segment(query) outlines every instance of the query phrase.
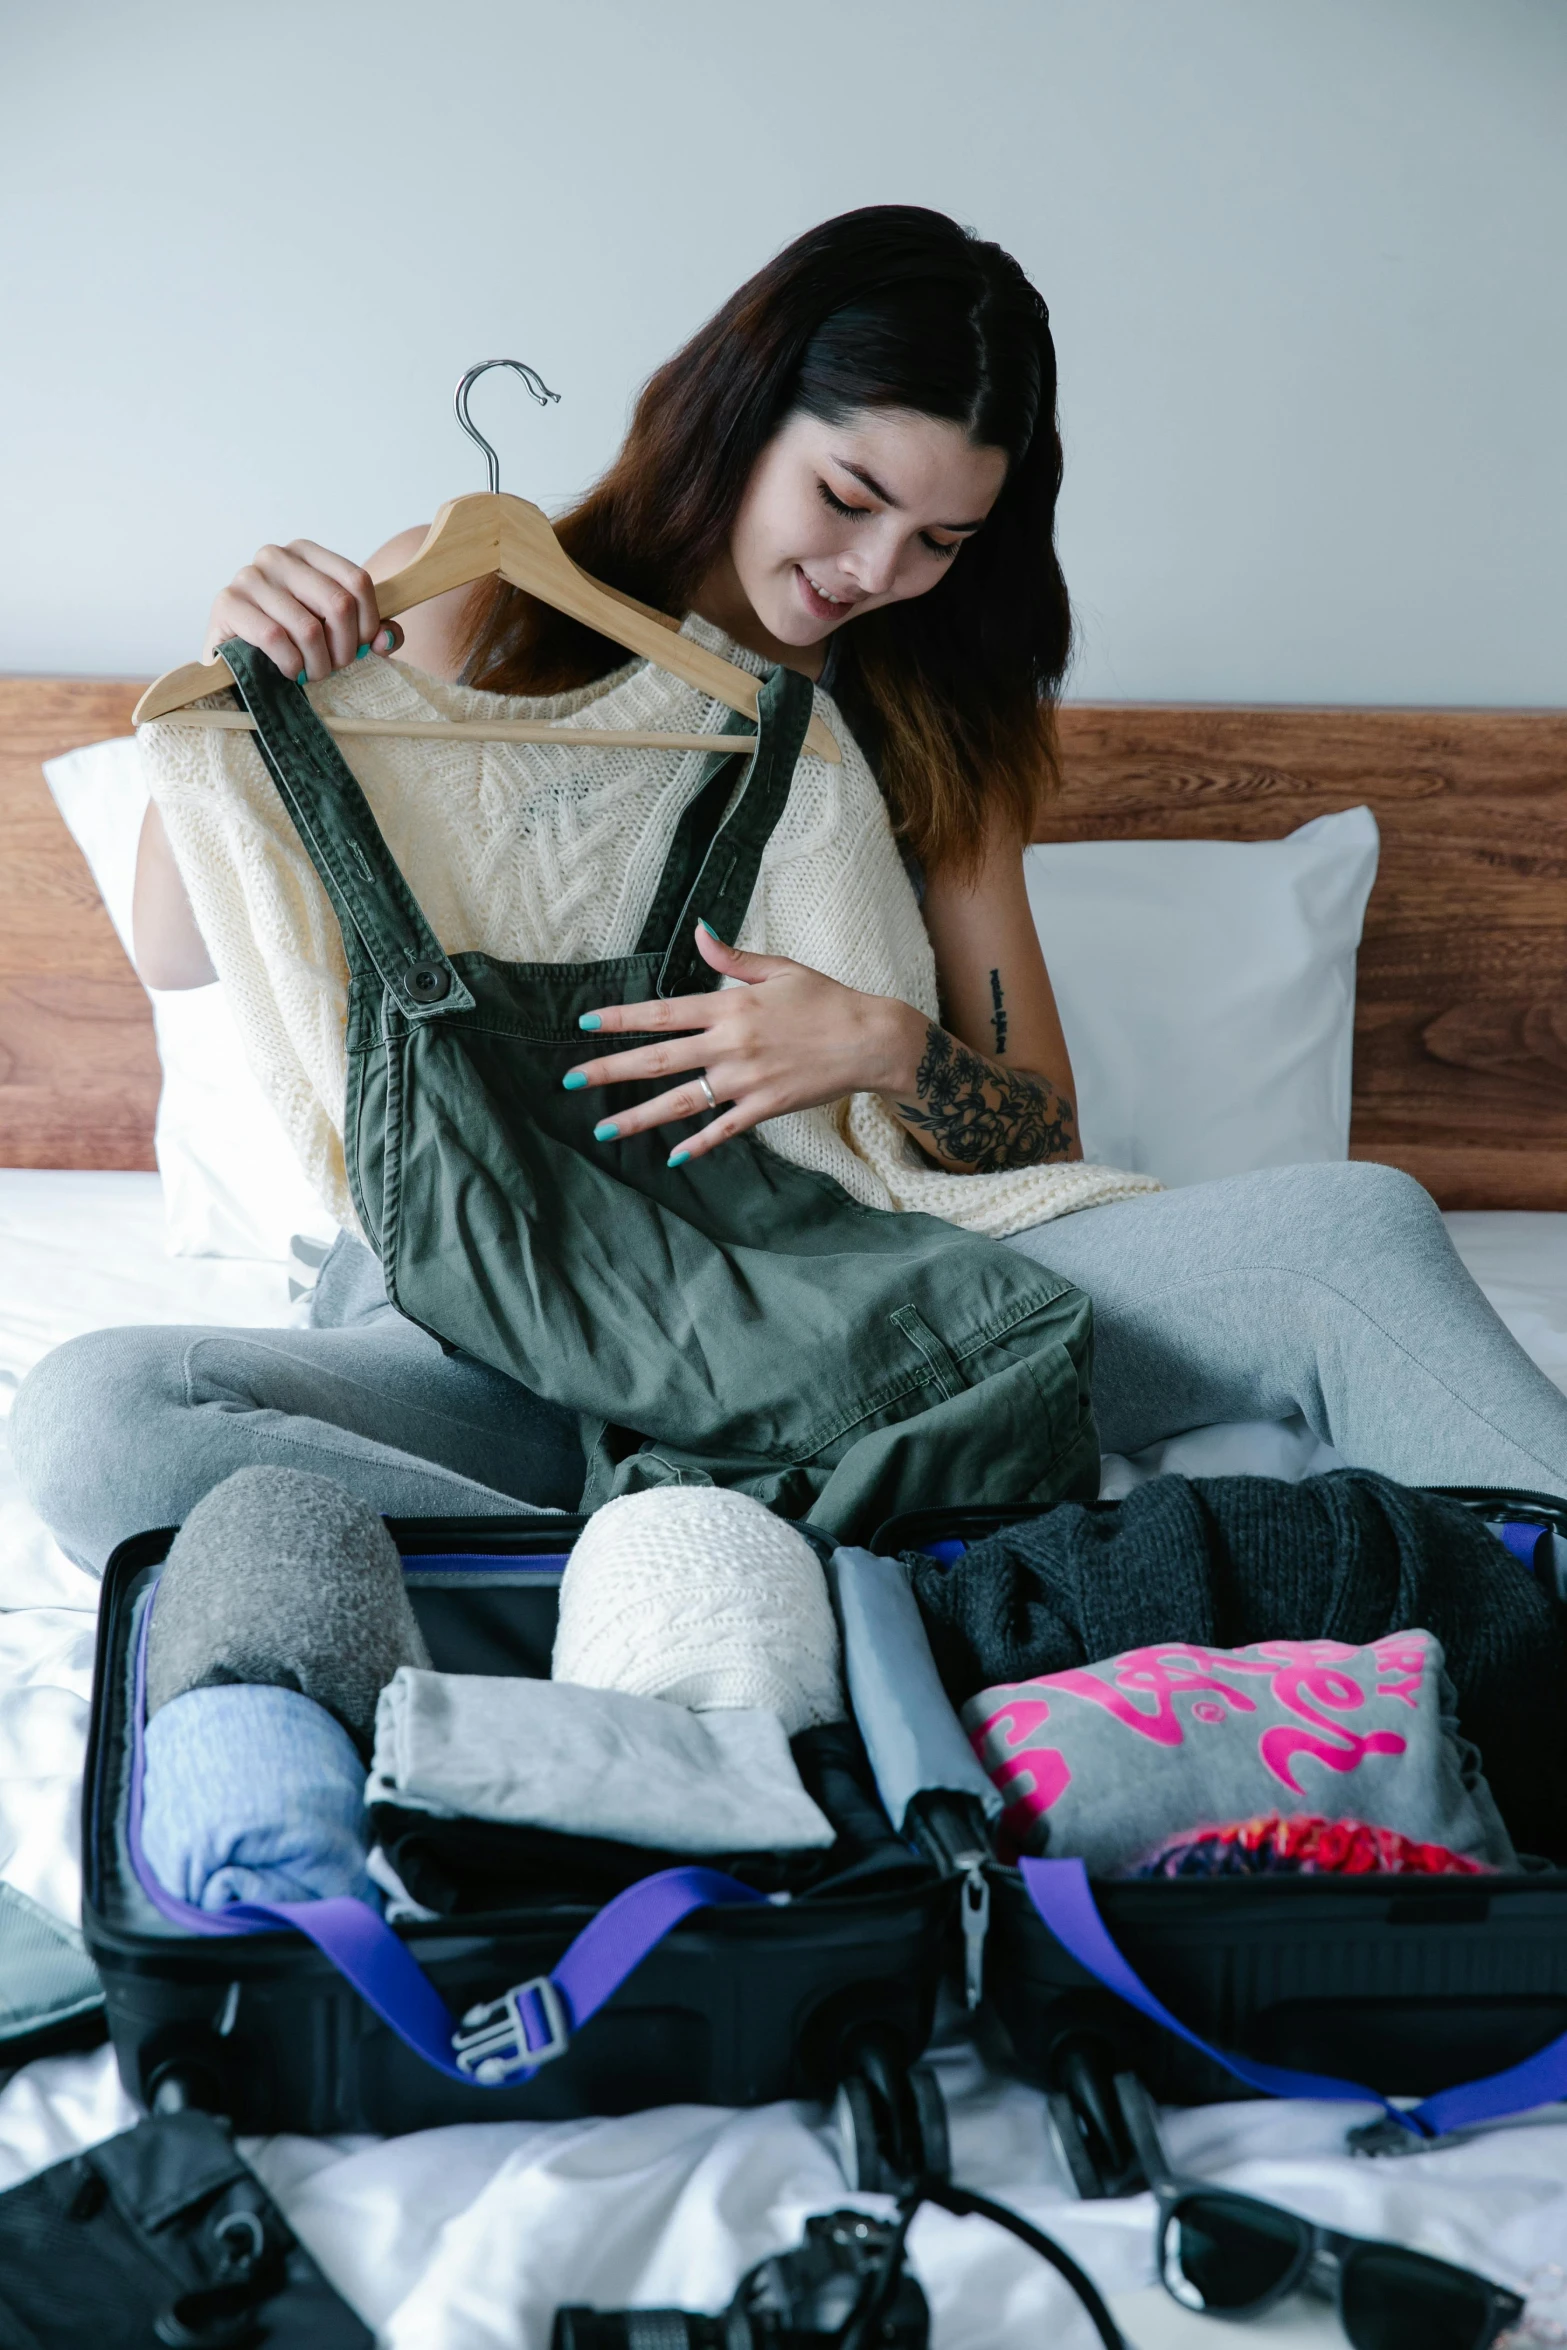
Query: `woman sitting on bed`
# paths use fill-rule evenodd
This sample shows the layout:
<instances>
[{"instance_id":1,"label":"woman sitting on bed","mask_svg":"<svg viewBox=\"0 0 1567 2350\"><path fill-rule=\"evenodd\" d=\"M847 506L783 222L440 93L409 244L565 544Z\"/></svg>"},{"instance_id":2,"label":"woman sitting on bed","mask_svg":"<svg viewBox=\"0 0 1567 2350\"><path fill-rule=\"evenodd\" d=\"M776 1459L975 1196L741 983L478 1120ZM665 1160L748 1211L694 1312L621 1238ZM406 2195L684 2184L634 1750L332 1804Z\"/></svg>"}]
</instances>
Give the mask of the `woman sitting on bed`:
<instances>
[{"instance_id":1,"label":"woman sitting on bed","mask_svg":"<svg viewBox=\"0 0 1567 2350\"><path fill-rule=\"evenodd\" d=\"M668 1074L667 1091L615 1116L621 1134L705 1114L693 1156L765 1120L858 1094L879 1097L927 1171L950 1170L938 1211L969 1221L966 1200L987 1198L986 1225L1088 1292L1096 1314L1095 1404L1104 1445L1125 1453L1207 1423L1299 1415L1345 1459L1408 1480L1567 1489L1567 1402L1517 1347L1458 1261L1433 1203L1410 1178L1373 1164L1326 1164L1256 1173L1169 1193L1082 1163L1071 1068L1023 881L1021 848L1041 827L1055 773L1053 709L1068 659L1069 605L1053 542L1061 466L1054 352L1045 307L1014 260L933 212L891 206L844 216L800 239L739 292L649 383L612 471L558 528L582 568L661 610L692 612L714 641L814 678L879 779L935 957L944 1022L785 958L741 953L703 933L700 953L734 987L667 1005L668 1041L582 1067L611 1109L616 1081ZM243 1464L318 1468L389 1514L481 1514L577 1503L583 1470L574 1420L494 1370L442 1348L388 1305L377 1260L345 1234L324 1267L307 1330L104 1330L47 1357L20 1391L11 1425L23 1484L70 1554L95 1569L130 1531L182 1521L202 1494ZM264 549L214 604L207 645L243 637L289 674L321 681L369 645L432 674L515 696L577 689L624 665L621 650L506 586L441 598L383 624L373 583L407 562L423 535L410 530L361 567L308 541ZM135 912L138 963L152 987L199 987L215 978L155 806L142 834Z\"/></svg>"}]
</instances>

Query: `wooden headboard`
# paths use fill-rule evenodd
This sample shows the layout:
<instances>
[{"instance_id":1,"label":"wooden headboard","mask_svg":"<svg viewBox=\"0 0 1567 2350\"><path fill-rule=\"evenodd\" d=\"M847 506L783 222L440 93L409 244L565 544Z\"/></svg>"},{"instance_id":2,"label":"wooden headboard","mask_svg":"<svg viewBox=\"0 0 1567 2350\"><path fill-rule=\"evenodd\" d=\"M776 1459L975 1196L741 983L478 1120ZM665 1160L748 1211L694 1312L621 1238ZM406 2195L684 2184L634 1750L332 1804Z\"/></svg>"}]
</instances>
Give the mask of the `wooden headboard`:
<instances>
[{"instance_id":1,"label":"wooden headboard","mask_svg":"<svg viewBox=\"0 0 1567 2350\"><path fill-rule=\"evenodd\" d=\"M78 745L128 733L139 684L117 681L0 678L0 1166L150 1168L159 1073L148 1002L119 944L84 862L56 812L41 771L41 762Z\"/></svg>"},{"instance_id":2,"label":"wooden headboard","mask_svg":"<svg viewBox=\"0 0 1567 2350\"><path fill-rule=\"evenodd\" d=\"M1447 1207L1567 1207L1567 714L1073 704L1062 713L1066 787L1049 826L1057 837L1276 838L1316 815L1366 802L1380 821L1383 849L1359 963L1352 1154L1406 1167ZM158 1078L147 1004L47 793L39 762L71 746L127 731L138 685L116 681L0 679L0 1165L149 1167Z\"/></svg>"},{"instance_id":3,"label":"wooden headboard","mask_svg":"<svg viewBox=\"0 0 1567 2350\"><path fill-rule=\"evenodd\" d=\"M1062 715L1067 786L1050 824L1058 837L1275 838L1316 816L1365 802L1377 817L1383 846L1358 961L1351 1155L1398 1165L1417 1177L1446 1208L1567 1209L1567 711L1423 711L1127 705L1071 708Z\"/></svg>"}]
</instances>

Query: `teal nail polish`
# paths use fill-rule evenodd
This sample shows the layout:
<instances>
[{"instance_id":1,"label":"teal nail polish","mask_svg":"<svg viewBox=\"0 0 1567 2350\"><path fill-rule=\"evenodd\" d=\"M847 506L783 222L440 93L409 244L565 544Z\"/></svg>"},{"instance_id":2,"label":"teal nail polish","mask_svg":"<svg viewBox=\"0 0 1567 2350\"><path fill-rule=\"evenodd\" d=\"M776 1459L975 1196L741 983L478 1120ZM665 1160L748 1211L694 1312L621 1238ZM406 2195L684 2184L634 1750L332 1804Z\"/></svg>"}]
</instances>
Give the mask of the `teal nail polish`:
<instances>
[{"instance_id":1,"label":"teal nail polish","mask_svg":"<svg viewBox=\"0 0 1567 2350\"><path fill-rule=\"evenodd\" d=\"M562 1081L564 1090L578 1090L584 1088L587 1083L585 1073L579 1070L571 1070L564 1077Z\"/></svg>"},{"instance_id":2,"label":"teal nail polish","mask_svg":"<svg viewBox=\"0 0 1567 2350\"><path fill-rule=\"evenodd\" d=\"M619 1129L613 1121L601 1121L593 1130L595 1141L615 1141L619 1139Z\"/></svg>"},{"instance_id":3,"label":"teal nail polish","mask_svg":"<svg viewBox=\"0 0 1567 2350\"><path fill-rule=\"evenodd\" d=\"M586 1031L596 1031L600 1029L602 1024L601 1016L593 1011L579 1016L579 1028Z\"/></svg>"},{"instance_id":4,"label":"teal nail polish","mask_svg":"<svg viewBox=\"0 0 1567 2350\"><path fill-rule=\"evenodd\" d=\"M365 643L361 643L357 648L356 658L361 660L369 655L371 648L369 644Z\"/></svg>"},{"instance_id":5,"label":"teal nail polish","mask_svg":"<svg viewBox=\"0 0 1567 2350\"><path fill-rule=\"evenodd\" d=\"M671 1168L677 1168L686 1163L691 1154L688 1150L681 1148L671 1153L666 1163Z\"/></svg>"},{"instance_id":6,"label":"teal nail polish","mask_svg":"<svg viewBox=\"0 0 1567 2350\"><path fill-rule=\"evenodd\" d=\"M298 686L302 687L306 685L308 681L308 674L306 670L302 668L295 681Z\"/></svg>"},{"instance_id":7,"label":"teal nail polish","mask_svg":"<svg viewBox=\"0 0 1567 2350\"><path fill-rule=\"evenodd\" d=\"M727 944L706 920L698 917L699 927L718 943L722 945Z\"/></svg>"}]
</instances>

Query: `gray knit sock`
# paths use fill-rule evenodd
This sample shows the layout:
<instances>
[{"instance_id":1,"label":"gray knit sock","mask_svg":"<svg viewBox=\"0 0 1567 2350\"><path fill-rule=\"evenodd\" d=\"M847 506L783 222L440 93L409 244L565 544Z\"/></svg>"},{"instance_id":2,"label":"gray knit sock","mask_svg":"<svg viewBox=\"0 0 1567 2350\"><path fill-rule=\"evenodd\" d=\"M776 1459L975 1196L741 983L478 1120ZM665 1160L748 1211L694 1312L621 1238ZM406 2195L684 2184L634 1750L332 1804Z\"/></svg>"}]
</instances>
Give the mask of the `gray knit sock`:
<instances>
[{"instance_id":1,"label":"gray knit sock","mask_svg":"<svg viewBox=\"0 0 1567 2350\"><path fill-rule=\"evenodd\" d=\"M269 1684L300 1692L332 1714L368 1753L373 1740L377 1696L402 1664L428 1669L431 1661L405 1590L399 1555L380 1518L360 1499L326 1477L295 1470L257 1466L239 1470L209 1492L191 1512L171 1546L159 1586L146 1650L148 1718L170 1700L192 1689L228 1683Z\"/></svg>"}]
</instances>

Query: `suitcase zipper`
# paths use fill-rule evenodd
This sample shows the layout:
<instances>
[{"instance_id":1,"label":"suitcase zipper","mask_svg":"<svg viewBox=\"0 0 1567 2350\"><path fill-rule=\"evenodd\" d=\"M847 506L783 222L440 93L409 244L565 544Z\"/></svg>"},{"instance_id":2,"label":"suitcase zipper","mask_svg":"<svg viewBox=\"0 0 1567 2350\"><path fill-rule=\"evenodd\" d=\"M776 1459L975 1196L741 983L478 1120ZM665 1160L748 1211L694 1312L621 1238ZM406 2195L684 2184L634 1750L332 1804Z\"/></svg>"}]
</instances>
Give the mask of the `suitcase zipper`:
<instances>
[{"instance_id":1,"label":"suitcase zipper","mask_svg":"<svg viewBox=\"0 0 1567 2350\"><path fill-rule=\"evenodd\" d=\"M965 1871L961 1892L961 1917L964 1952L964 1987L966 2006L971 2012L979 2006L983 1994L984 1956L990 1916L990 1884L986 1869L987 1856L976 1851L958 1856L958 1863Z\"/></svg>"}]
</instances>

